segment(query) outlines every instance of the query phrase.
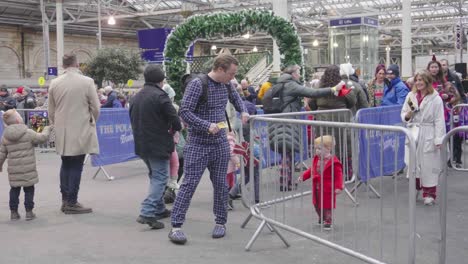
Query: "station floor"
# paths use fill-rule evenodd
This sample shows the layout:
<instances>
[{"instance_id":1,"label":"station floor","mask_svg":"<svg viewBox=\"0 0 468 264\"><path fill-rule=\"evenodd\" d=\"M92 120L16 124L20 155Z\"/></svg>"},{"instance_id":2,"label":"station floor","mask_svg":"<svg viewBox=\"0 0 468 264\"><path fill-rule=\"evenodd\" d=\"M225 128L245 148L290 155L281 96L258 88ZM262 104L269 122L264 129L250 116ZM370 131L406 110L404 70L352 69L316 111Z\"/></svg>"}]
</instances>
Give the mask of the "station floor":
<instances>
[{"instance_id":1,"label":"station floor","mask_svg":"<svg viewBox=\"0 0 468 264\"><path fill-rule=\"evenodd\" d=\"M95 212L85 215L64 215L59 209L61 202L59 190L59 176L60 158L55 153L37 153L37 158L40 181L36 186L35 209L37 219L30 221L24 221L24 206L20 205L21 220L13 222L9 220L8 196L9 188L5 165L1 174L0 185L0 263L24 264L87 263L113 264L128 263L205 263L266 263L270 264L299 263L363 263L355 259L299 236L283 232L292 246L287 249L276 235L264 230L250 251L246 252L244 248L260 221L253 219L244 230L239 227L250 212L235 200L235 210L229 213L229 221L225 238L215 240L210 237L213 226L212 203L212 188L208 177L204 176L193 199L184 229L190 241L184 246L173 245L167 238L170 224L168 219L163 220L167 228L160 230L152 230L147 226L136 223L141 201L145 198L148 187L147 171L142 161L134 161L105 167L116 180L107 181L102 173L94 181L92 177L98 168L85 165L79 199L84 205L92 207ZM447 263L465 263L468 258L468 178L468 173L451 172L449 182L449 254ZM417 220L422 232L417 238L418 248L418 263L437 263L437 231L433 230L428 242L418 241L425 239L424 226L426 221L433 227L438 223L438 205L427 209L418 204ZM426 242L432 246L426 247Z\"/></svg>"}]
</instances>

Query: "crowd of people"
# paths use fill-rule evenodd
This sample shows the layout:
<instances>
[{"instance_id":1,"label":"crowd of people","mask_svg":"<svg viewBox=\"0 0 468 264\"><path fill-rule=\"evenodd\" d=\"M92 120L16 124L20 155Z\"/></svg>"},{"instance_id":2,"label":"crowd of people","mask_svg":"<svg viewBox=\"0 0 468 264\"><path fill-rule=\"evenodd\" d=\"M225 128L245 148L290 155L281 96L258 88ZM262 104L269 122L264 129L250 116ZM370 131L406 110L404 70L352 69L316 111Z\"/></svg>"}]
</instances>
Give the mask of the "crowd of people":
<instances>
[{"instance_id":1,"label":"crowd of people","mask_svg":"<svg viewBox=\"0 0 468 264\"><path fill-rule=\"evenodd\" d=\"M174 100L176 93L166 81L165 72L158 65L148 65L144 72L145 86L129 99L109 86L97 90L93 80L79 72L76 56L68 53L63 59L64 73L51 82L48 94L43 94L44 100L39 100L28 87L19 87L11 97L6 87L0 88L0 102L5 128L0 147L0 168L7 159L10 185L10 199L11 221L20 219L18 208L21 186L25 194L26 220L34 220L34 186L39 182L35 161L34 146L48 140L50 134L55 133L55 148L62 161L60 172L61 211L66 214L92 213L92 209L78 202L78 194L85 155L100 153L95 126L102 108L128 108L135 144L135 152L144 162L148 169L149 193L142 203L136 222L158 229L165 228L160 219L170 218L171 227L168 237L174 244L186 244L187 236L182 228L194 193L205 170L208 169L214 190L213 209L216 221L211 235L214 239L225 237L228 210L233 208L232 200L237 198L239 193L236 172L243 168L248 179L253 177L255 188L255 201L259 202L258 191L258 163L254 164L254 175L249 175L248 170L239 166L239 158L247 160L249 145L237 143L235 131L239 131L240 123L244 124L242 134L254 149L255 159L258 159L258 141L249 138L247 122L268 99L278 93L281 103L279 112L288 113L308 110L350 109L354 114L361 108L395 105L402 105L401 119L413 133L417 146L417 188L423 192L424 204L432 206L436 197L437 175L434 160L438 160L442 139L449 128L448 124L453 107L467 99L458 76L448 69L447 60L429 62L426 70L419 71L405 82L401 80L399 65L377 65L373 79L367 84L360 80L351 64L333 65L327 68L319 80L313 80L310 87L301 83L301 67L297 65L286 66L278 78L272 78L255 88L246 78L238 82L235 78L239 63L234 56L223 54L215 58L211 71L188 82L179 107ZM315 153L310 168L297 180L292 169L293 149L300 149L289 137L300 137L300 133L283 126L272 126L268 128L274 131L271 141L279 142L283 156L280 171L280 191L290 191L298 181L312 179L315 194L313 202L321 224L327 230L332 228L332 214L336 197L343 189L343 166L338 156L331 155L341 142L330 135L321 135L314 140ZM33 109L37 107L47 109L50 126L32 130L25 125L24 116L14 109ZM453 158L458 167L461 163L461 135L455 135ZM173 202L172 211L165 206Z\"/></svg>"}]
</instances>

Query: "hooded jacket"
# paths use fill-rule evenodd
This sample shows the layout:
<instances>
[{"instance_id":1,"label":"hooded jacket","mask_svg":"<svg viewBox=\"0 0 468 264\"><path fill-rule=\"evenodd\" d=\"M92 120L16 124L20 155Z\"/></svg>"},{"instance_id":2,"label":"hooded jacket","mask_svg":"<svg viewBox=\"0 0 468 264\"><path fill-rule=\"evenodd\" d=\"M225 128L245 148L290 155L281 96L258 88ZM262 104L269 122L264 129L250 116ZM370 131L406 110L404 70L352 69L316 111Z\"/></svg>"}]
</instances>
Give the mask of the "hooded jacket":
<instances>
[{"instance_id":1,"label":"hooded jacket","mask_svg":"<svg viewBox=\"0 0 468 264\"><path fill-rule=\"evenodd\" d=\"M38 174L36 168L36 163L34 145L47 142L50 131L50 127L45 127L42 133L37 133L30 129L29 130L25 124L13 124L15 125L10 125L5 128L0 147L0 171L3 167L3 163L8 159L8 174L10 186L15 187L27 187L38 183Z\"/></svg>"},{"instance_id":2,"label":"hooded jacket","mask_svg":"<svg viewBox=\"0 0 468 264\"><path fill-rule=\"evenodd\" d=\"M385 86L381 105L383 106L398 105L403 105L404 102L409 91L408 87L403 83L399 77L396 78L392 80L391 81L390 86Z\"/></svg>"}]
</instances>

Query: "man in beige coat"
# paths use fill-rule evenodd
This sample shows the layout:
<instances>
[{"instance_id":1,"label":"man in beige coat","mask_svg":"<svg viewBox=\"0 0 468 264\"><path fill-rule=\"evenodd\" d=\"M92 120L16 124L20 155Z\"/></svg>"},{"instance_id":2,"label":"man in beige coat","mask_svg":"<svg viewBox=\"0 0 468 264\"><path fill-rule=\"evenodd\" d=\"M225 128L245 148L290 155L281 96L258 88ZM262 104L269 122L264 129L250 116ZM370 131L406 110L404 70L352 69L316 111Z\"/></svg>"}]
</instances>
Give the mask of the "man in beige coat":
<instances>
[{"instance_id":1,"label":"man in beige coat","mask_svg":"<svg viewBox=\"0 0 468 264\"><path fill-rule=\"evenodd\" d=\"M79 70L76 55L72 54L68 54L63 56L63 66L65 70L63 74L57 78L51 81L49 92L49 121L55 126L56 136L56 152L61 155L62 163L60 173L60 187L62 195L62 205L61 210L66 214L79 214L92 212L92 208L87 208L78 203L77 200L84 160L86 154L99 154L99 148L96 129L96 121L99 117L100 105L93 79L83 76Z\"/></svg>"}]
</instances>

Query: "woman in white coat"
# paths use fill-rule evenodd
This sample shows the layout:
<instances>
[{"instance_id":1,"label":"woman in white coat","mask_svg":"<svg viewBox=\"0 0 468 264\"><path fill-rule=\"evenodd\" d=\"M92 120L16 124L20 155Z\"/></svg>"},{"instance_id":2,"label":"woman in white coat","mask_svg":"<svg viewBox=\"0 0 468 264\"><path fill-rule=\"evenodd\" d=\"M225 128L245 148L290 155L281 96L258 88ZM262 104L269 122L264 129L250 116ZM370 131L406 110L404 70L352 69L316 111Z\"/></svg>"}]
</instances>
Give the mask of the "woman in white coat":
<instances>
[{"instance_id":1,"label":"woman in white coat","mask_svg":"<svg viewBox=\"0 0 468 264\"><path fill-rule=\"evenodd\" d=\"M419 192L422 188L424 201L424 205L433 205L436 197L436 187L438 183L438 174L440 167L440 148L442 139L446 132L445 127L443 103L441 98L431 85L433 81L431 75L428 71L424 70L418 72L414 77L415 82L412 92L408 93L401 112L401 117L411 131L416 141L416 187Z\"/></svg>"}]
</instances>

